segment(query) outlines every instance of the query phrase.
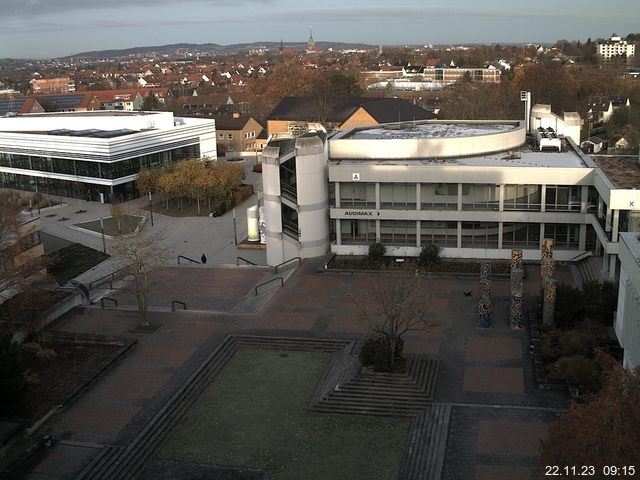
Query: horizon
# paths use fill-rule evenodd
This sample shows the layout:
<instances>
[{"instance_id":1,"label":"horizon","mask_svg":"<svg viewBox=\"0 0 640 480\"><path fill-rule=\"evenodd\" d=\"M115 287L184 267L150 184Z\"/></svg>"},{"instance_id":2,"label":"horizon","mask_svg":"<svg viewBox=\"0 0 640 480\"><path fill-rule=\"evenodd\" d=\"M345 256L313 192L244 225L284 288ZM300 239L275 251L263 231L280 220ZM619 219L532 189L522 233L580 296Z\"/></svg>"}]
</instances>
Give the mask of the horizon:
<instances>
[{"instance_id":1,"label":"horizon","mask_svg":"<svg viewBox=\"0 0 640 480\"><path fill-rule=\"evenodd\" d=\"M616 4L616 9L602 12L601 3L594 0L570 0L561 4L547 0L541 0L535 5L521 1L488 0L479 6L470 0L453 0L444 6L431 2L409 0L400 5L391 5L354 0L347 6L334 0L329 0L320 8L308 1L280 0L188 0L180 5L171 0L157 0L152 9L144 5L130 5L124 0L114 0L107 5L95 0L63 0L54 3L43 0L5 0L3 16L0 20L0 58L43 60L71 56L90 51L115 50L186 43L196 44L213 43L223 45L268 42L265 38L274 38L274 44L282 38L290 43L306 42L311 24L316 42L360 43L390 46L421 45L505 44L550 44L562 39L573 41L608 37L614 32L624 36L637 30L636 20L640 15L640 2L623 0Z\"/></svg>"}]
</instances>

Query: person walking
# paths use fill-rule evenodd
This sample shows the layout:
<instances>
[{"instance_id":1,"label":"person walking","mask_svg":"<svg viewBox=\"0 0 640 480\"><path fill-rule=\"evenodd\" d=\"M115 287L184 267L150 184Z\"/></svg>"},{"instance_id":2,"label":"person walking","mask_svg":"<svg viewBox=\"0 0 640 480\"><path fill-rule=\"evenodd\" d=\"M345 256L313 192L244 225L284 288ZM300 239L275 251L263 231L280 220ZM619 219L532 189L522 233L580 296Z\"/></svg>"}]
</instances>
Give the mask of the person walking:
<instances>
[{"instance_id":1,"label":"person walking","mask_svg":"<svg viewBox=\"0 0 640 480\"><path fill-rule=\"evenodd\" d=\"M205 254L203 253L201 257L201 262L202 264L206 264L207 262L207 258Z\"/></svg>"}]
</instances>

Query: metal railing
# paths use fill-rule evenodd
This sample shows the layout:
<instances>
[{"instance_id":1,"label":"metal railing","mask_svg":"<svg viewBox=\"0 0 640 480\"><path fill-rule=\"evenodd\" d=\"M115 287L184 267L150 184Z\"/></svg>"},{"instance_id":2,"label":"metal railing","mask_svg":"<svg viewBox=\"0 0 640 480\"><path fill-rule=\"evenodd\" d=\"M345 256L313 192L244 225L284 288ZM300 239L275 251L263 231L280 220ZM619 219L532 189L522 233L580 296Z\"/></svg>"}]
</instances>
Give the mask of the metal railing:
<instances>
[{"instance_id":1,"label":"metal railing","mask_svg":"<svg viewBox=\"0 0 640 480\"><path fill-rule=\"evenodd\" d=\"M237 257L236 260L236 265L239 266L241 261L245 262L246 264L253 265L257 265L257 264L253 262L242 257Z\"/></svg>"},{"instance_id":2,"label":"metal railing","mask_svg":"<svg viewBox=\"0 0 640 480\"><path fill-rule=\"evenodd\" d=\"M89 283L88 289L91 290L99 285L104 283L109 282L110 289L113 289L112 283L115 279L116 275L117 275L124 271L128 269L132 265L128 265L121 268L111 273L97 279Z\"/></svg>"},{"instance_id":3,"label":"metal railing","mask_svg":"<svg viewBox=\"0 0 640 480\"><path fill-rule=\"evenodd\" d=\"M294 257L274 267L274 273L278 273L278 270L282 267L286 266L291 263L297 261L300 265L301 263L301 257Z\"/></svg>"},{"instance_id":4,"label":"metal railing","mask_svg":"<svg viewBox=\"0 0 640 480\"><path fill-rule=\"evenodd\" d=\"M201 264L201 262L181 255L180 254L177 258L177 263L180 264L181 264L180 259L188 260L188 261L192 263Z\"/></svg>"},{"instance_id":5,"label":"metal railing","mask_svg":"<svg viewBox=\"0 0 640 480\"><path fill-rule=\"evenodd\" d=\"M591 251L586 251L584 252L579 254L575 256L568 261L571 263L575 263L585 259L593 255Z\"/></svg>"},{"instance_id":6,"label":"metal railing","mask_svg":"<svg viewBox=\"0 0 640 480\"><path fill-rule=\"evenodd\" d=\"M263 286L267 285L275 281L280 281L280 284L281 288L284 284L284 281L282 277L276 277L256 286L254 289L256 297L258 294L258 289Z\"/></svg>"},{"instance_id":7,"label":"metal railing","mask_svg":"<svg viewBox=\"0 0 640 480\"><path fill-rule=\"evenodd\" d=\"M181 305L183 308L183 310L187 310L187 306L185 302L177 301L178 300L173 300L171 303L172 312L175 312L176 310L176 304Z\"/></svg>"},{"instance_id":8,"label":"metal railing","mask_svg":"<svg viewBox=\"0 0 640 480\"><path fill-rule=\"evenodd\" d=\"M100 300L101 308L104 309L105 307L105 301L109 301L112 302L112 306L118 307L118 300L113 298L107 297L102 297Z\"/></svg>"}]
</instances>

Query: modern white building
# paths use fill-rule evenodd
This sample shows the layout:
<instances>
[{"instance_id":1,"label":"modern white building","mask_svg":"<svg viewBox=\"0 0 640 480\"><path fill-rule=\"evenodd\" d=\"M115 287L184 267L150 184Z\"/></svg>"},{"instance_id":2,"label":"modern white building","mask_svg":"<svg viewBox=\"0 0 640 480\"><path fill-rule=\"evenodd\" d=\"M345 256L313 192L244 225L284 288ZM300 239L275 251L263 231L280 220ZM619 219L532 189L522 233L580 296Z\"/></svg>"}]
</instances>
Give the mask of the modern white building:
<instances>
[{"instance_id":1,"label":"modern white building","mask_svg":"<svg viewBox=\"0 0 640 480\"><path fill-rule=\"evenodd\" d=\"M621 56L629 58L635 55L635 44L629 43L618 36L613 35L608 41L597 44L597 52L602 58L604 60L608 61L612 58Z\"/></svg>"},{"instance_id":2,"label":"modern white building","mask_svg":"<svg viewBox=\"0 0 640 480\"><path fill-rule=\"evenodd\" d=\"M129 199L137 196L135 182L140 168L164 165L182 159L208 157L216 159L216 134L214 120L174 117L171 112L92 111L31 114L0 118L0 187L12 188L97 201L110 201L114 199Z\"/></svg>"},{"instance_id":3,"label":"modern white building","mask_svg":"<svg viewBox=\"0 0 640 480\"><path fill-rule=\"evenodd\" d=\"M539 129L534 106L528 136L522 121L427 121L352 128L327 139L328 149L321 153L319 136L314 141L319 147L308 155L302 147L314 136L291 140L286 148L280 141L265 148L263 172L266 223L269 237L279 242L267 243L267 260L272 265L296 256L306 257L320 255L328 251L346 255L366 255L370 243L381 242L387 246L389 255L417 256L424 245L432 242L441 245L444 257L508 259L513 248L523 249L525 259L539 260L540 243L543 238L554 238L556 260L567 261L589 251L600 258L604 276L616 280L618 269L619 232L640 231L640 167L637 158L605 157L594 160L580 151L572 137L555 133L561 151L554 145L539 147L537 136ZM296 165L295 176L285 165ZM295 181L295 195L290 191ZM308 192L310 199L301 200Z\"/></svg>"},{"instance_id":4,"label":"modern white building","mask_svg":"<svg viewBox=\"0 0 640 480\"><path fill-rule=\"evenodd\" d=\"M614 327L617 336L624 351L623 363L626 368L633 369L640 365L640 239L637 233L620 233L619 254L621 265L619 284L618 304L615 318Z\"/></svg>"}]
</instances>

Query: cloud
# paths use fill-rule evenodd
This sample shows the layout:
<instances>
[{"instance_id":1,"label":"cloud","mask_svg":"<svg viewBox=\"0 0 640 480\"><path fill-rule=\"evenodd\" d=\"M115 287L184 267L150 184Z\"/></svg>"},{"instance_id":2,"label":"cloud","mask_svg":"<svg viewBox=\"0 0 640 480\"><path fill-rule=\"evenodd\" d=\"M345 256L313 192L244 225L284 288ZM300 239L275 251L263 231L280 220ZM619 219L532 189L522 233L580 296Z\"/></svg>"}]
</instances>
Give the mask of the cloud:
<instances>
[{"instance_id":1,"label":"cloud","mask_svg":"<svg viewBox=\"0 0 640 480\"><path fill-rule=\"evenodd\" d=\"M2 11L4 17L31 17L52 14L63 14L71 12L100 10L113 11L124 8L128 10L142 5L132 4L130 0L2 0ZM186 4L196 4L213 7L233 7L245 4L272 4L277 0L187 0L187 2L178 2L174 0L155 0L147 6L154 9L158 7L173 6L182 11L186 8Z\"/></svg>"}]
</instances>

